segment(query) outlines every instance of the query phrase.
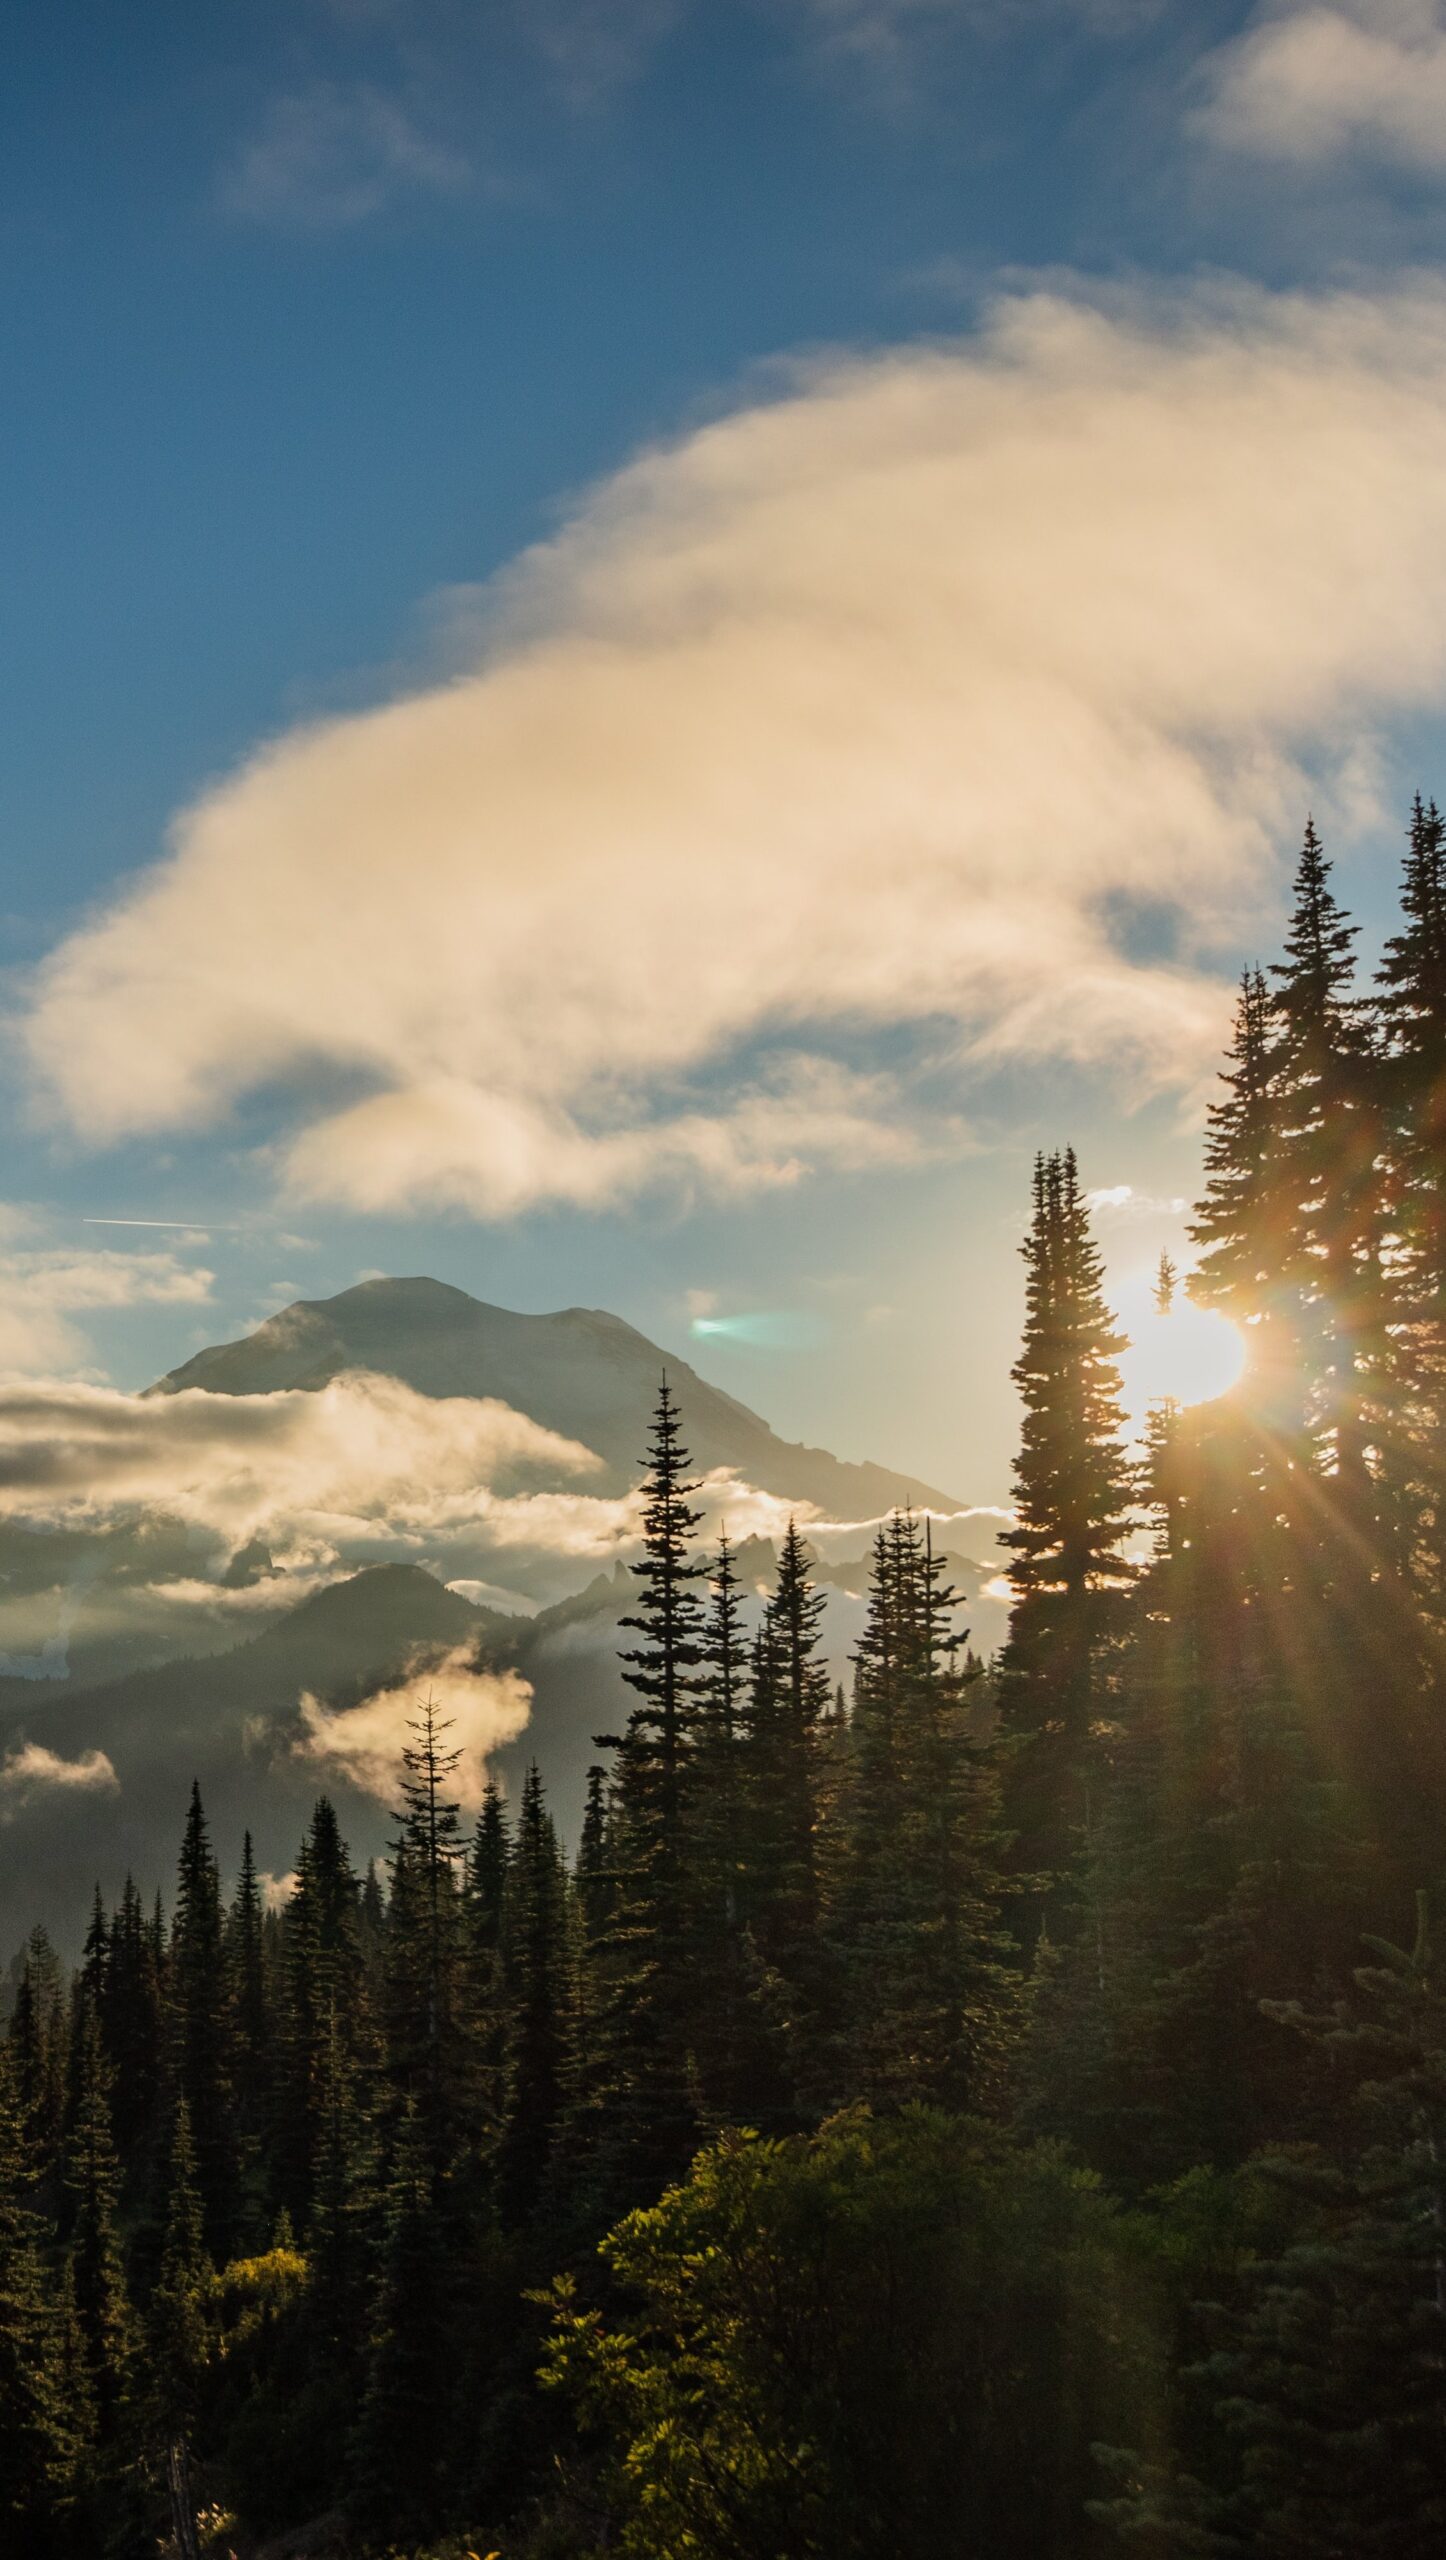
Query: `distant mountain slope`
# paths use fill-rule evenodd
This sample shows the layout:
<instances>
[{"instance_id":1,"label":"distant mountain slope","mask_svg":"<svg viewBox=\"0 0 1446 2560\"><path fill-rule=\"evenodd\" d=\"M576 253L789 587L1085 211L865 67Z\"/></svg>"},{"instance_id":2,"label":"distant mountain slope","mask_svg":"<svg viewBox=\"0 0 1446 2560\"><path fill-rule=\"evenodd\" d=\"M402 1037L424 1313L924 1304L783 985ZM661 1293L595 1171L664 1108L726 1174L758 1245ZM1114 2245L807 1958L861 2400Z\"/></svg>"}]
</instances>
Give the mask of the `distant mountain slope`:
<instances>
[{"instance_id":1,"label":"distant mountain slope","mask_svg":"<svg viewBox=\"0 0 1446 2560\"><path fill-rule=\"evenodd\" d=\"M278 1873L290 1867L309 1808L323 1785L343 1804L355 1848L364 1856L380 1850L392 1827L385 1810L287 1756L303 1691L344 1707L462 1644L505 1654L515 1622L473 1604L416 1566L391 1563L367 1569L306 1599L260 1633L223 1655L167 1661L88 1688L56 1691L38 1683L0 1698L0 1757L24 1738L72 1763L99 1749L115 1771L115 1789L56 1787L29 1796L5 1831L0 1868L0 1947L6 1954L34 1917L71 1938L97 1877L110 1897L131 1870L149 1891L171 1880L177 1819L194 1776L199 1779L223 1866L234 1869L243 1827L254 1831L258 1864Z\"/></svg>"},{"instance_id":2,"label":"distant mountain slope","mask_svg":"<svg viewBox=\"0 0 1446 2560\"><path fill-rule=\"evenodd\" d=\"M784 1499L812 1503L832 1519L868 1519L906 1501L957 1510L958 1500L922 1482L874 1464L843 1461L822 1450L782 1441L761 1418L614 1315L576 1308L545 1315L520 1314L481 1302L456 1287L425 1278L371 1280L322 1301L297 1301L239 1341L206 1349L157 1383L154 1394L193 1388L246 1396L288 1388L317 1389L345 1371L363 1369L395 1377L426 1396L491 1396L598 1453L608 1467L608 1491L620 1492L634 1481L660 1372L665 1365L682 1408L687 1442L696 1469L730 1468L750 1484Z\"/></svg>"}]
</instances>

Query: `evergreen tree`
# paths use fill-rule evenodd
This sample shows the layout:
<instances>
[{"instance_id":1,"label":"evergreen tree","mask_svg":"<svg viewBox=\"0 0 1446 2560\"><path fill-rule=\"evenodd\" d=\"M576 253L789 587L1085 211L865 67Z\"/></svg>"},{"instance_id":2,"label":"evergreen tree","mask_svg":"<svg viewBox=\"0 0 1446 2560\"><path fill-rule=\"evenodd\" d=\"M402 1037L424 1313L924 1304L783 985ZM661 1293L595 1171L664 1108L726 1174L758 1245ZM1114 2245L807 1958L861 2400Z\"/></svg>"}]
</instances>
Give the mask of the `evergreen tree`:
<instances>
[{"instance_id":1,"label":"evergreen tree","mask_svg":"<svg viewBox=\"0 0 1446 2560\"><path fill-rule=\"evenodd\" d=\"M1424 808L1418 795L1414 809L1402 892L1403 926L1386 942L1376 1007L1382 1024L1390 1266L1387 1280L1390 1366L1381 1462L1387 1526L1396 1558L1421 1607L1439 1630L1446 1617L1446 1471L1441 1455L1446 1426L1446 1147L1446 826L1434 803Z\"/></svg>"},{"instance_id":2,"label":"evergreen tree","mask_svg":"<svg viewBox=\"0 0 1446 2560\"><path fill-rule=\"evenodd\" d=\"M1355 1536L1366 1534L1372 1511L1369 1477L1371 1374L1380 1361L1379 1190L1377 1168L1381 1136L1364 1011L1353 992L1355 932L1328 885L1331 871L1313 825L1308 823L1295 881L1295 903L1272 1001L1275 1188L1283 1209L1275 1242L1278 1279L1299 1349L1298 1412L1310 1445L1331 1466L1335 1495Z\"/></svg>"},{"instance_id":3,"label":"evergreen tree","mask_svg":"<svg viewBox=\"0 0 1446 2560\"><path fill-rule=\"evenodd\" d=\"M849 1851L839 1900L846 1986L843 2094L890 2103L921 2099L981 2109L997 2101L1019 2021L1019 1992L1004 1924L997 1776L990 1752L976 1745L970 1726L968 1670L960 1671L953 1619L958 1604L928 1530L908 1514L896 1514L875 1545L875 1580L857 1663L856 1731L849 1800Z\"/></svg>"},{"instance_id":4,"label":"evergreen tree","mask_svg":"<svg viewBox=\"0 0 1446 2560\"><path fill-rule=\"evenodd\" d=\"M63 2548L63 2525L73 2501L80 2434L67 2372L65 2328L45 2263L40 2223L32 2204L33 2182L26 2125L27 2111L13 2045L0 2046L0 2521L15 2550L42 2560Z\"/></svg>"},{"instance_id":5,"label":"evergreen tree","mask_svg":"<svg viewBox=\"0 0 1446 2560\"><path fill-rule=\"evenodd\" d=\"M102 2047L98 2013L88 2007L78 2045L76 2079L65 2167L70 2201L69 2265L88 2395L102 2452L115 2447L131 2378L134 2341L117 2220L119 2173L112 2128L110 2097L111 2074Z\"/></svg>"},{"instance_id":6,"label":"evergreen tree","mask_svg":"<svg viewBox=\"0 0 1446 2560\"><path fill-rule=\"evenodd\" d=\"M219 2254L230 2244L236 2208L236 2167L230 2058L231 2026L219 1868L212 1849L198 1785L194 1781L178 1868L177 1900L171 1935L168 1976L172 2083L183 2106L208 2247Z\"/></svg>"},{"instance_id":7,"label":"evergreen tree","mask_svg":"<svg viewBox=\"0 0 1446 2560\"><path fill-rule=\"evenodd\" d=\"M480 2122L491 2132L501 2126L506 2102L507 2003L503 1967L504 1916L512 1848L505 1806L496 1783L488 1781L467 1861L464 1899L471 2009L470 2030L476 2050Z\"/></svg>"},{"instance_id":8,"label":"evergreen tree","mask_svg":"<svg viewBox=\"0 0 1446 2560\"><path fill-rule=\"evenodd\" d=\"M620 1622L642 1640L619 1657L636 1701L616 1751L618 1886L607 1955L609 2006L605 2024L609 2170L622 2188L647 2192L687 2157L697 2123L692 2064L692 1987L686 1853L702 1642L702 1608L696 1587L703 1571L689 1553L700 1515L693 1509L677 1409L664 1376L660 1387L643 1485L643 1553L631 1569L640 1586L637 1608Z\"/></svg>"},{"instance_id":9,"label":"evergreen tree","mask_svg":"<svg viewBox=\"0 0 1446 2560\"><path fill-rule=\"evenodd\" d=\"M810 1580L808 1548L790 1518L755 1657L747 1726L748 1868L746 1887L749 1922L766 1961L791 1980L807 1969L818 1921L817 1820L817 1736L820 1719L828 1710L832 1685L820 1645L825 1598Z\"/></svg>"},{"instance_id":10,"label":"evergreen tree","mask_svg":"<svg viewBox=\"0 0 1446 2560\"><path fill-rule=\"evenodd\" d=\"M117 2146L123 2160L141 2167L157 2136L165 2042L164 1991L161 1960L134 1881L128 1876L110 1930L108 1963L101 2004L103 2042L111 2073L111 2094Z\"/></svg>"},{"instance_id":11,"label":"evergreen tree","mask_svg":"<svg viewBox=\"0 0 1446 2560\"><path fill-rule=\"evenodd\" d=\"M1001 1715L1013 1743L1007 1810L1017 1838L1016 1866L1056 1880L1049 1907L1054 1935L1067 1925L1068 1895L1059 1886L1091 1821L1092 1746L1097 1726L1111 1705L1113 1672L1133 1569L1124 1549L1132 1520L1133 1479L1124 1448L1118 1356L1125 1346L1105 1307L1100 1263L1072 1149L1035 1164L1032 1226L1023 1248L1027 1276L1025 1341L1013 1374L1026 1408L1015 1476L1016 1522L1000 1541L1011 1550L1014 1602L1002 1667Z\"/></svg>"},{"instance_id":12,"label":"evergreen tree","mask_svg":"<svg viewBox=\"0 0 1446 2560\"><path fill-rule=\"evenodd\" d=\"M155 2429L161 2450L173 2530L178 2551L188 2560L197 2552L196 2503L191 2480L191 2442L200 2409L208 2356L208 2306L214 2283L214 2269L206 2247L204 2206L186 2096L177 2097L171 2132L166 2178L166 2219L159 2275L148 2313L148 2379Z\"/></svg>"},{"instance_id":13,"label":"evergreen tree","mask_svg":"<svg viewBox=\"0 0 1446 2560\"><path fill-rule=\"evenodd\" d=\"M523 2221L532 2212L545 2185L569 2093L572 1996L567 1873L535 1763L524 1781L515 1847L508 1870L502 1948L507 2023L505 2120L499 2151L499 2173L504 2208L513 2221Z\"/></svg>"},{"instance_id":14,"label":"evergreen tree","mask_svg":"<svg viewBox=\"0 0 1446 2560\"><path fill-rule=\"evenodd\" d=\"M27 1940L10 2026L10 2039L16 2075L16 2093L29 2154L35 2173L44 2176L58 2159L64 2124L67 2058L65 1995L59 1961L44 1926L35 1927Z\"/></svg>"},{"instance_id":15,"label":"evergreen tree","mask_svg":"<svg viewBox=\"0 0 1446 2560\"><path fill-rule=\"evenodd\" d=\"M373 2316L369 2369L353 2445L353 2503L367 2524L391 2534L415 2534L432 2530L446 2516L451 2442L450 2424L455 2348L449 2317L457 2285L454 2237L433 2164L433 2138L417 2100L408 2098L402 2115L391 2174L387 2184L380 2279Z\"/></svg>"},{"instance_id":16,"label":"evergreen tree","mask_svg":"<svg viewBox=\"0 0 1446 2560\"><path fill-rule=\"evenodd\" d=\"M329 1798L319 1797L297 1858L296 1885L286 1911L282 1938L280 2068L284 2084L280 2198L303 2227L311 2212L316 2154L330 2101L331 2047L339 2036L349 2064L355 2064L365 2043L367 2025L357 1879Z\"/></svg>"},{"instance_id":17,"label":"evergreen tree","mask_svg":"<svg viewBox=\"0 0 1446 2560\"><path fill-rule=\"evenodd\" d=\"M457 2139L466 2068L464 2032L463 1913L459 1868L465 1855L458 1798L450 1792L462 1754L445 1740L452 1721L440 1715L430 1691L408 1720L411 1739L402 1751L401 1804L395 1816L399 1829L391 1851L391 1889L386 1937L386 2044L389 2070L398 2093L413 2100L437 2164L448 2157Z\"/></svg>"}]
</instances>

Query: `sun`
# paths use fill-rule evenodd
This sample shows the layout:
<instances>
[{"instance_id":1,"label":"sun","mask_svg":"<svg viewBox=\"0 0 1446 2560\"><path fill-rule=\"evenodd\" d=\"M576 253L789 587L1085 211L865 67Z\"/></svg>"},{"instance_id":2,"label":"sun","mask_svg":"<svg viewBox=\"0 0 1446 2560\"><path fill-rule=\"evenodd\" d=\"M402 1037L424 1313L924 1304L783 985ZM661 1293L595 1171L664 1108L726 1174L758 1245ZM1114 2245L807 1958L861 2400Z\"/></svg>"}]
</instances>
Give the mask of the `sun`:
<instances>
[{"instance_id":1,"label":"sun","mask_svg":"<svg viewBox=\"0 0 1446 2560\"><path fill-rule=\"evenodd\" d=\"M1138 1418L1152 1405L1168 1398L1181 1405L1195 1405L1223 1395L1240 1380L1248 1350L1241 1330L1217 1312L1197 1307L1179 1295L1168 1314L1161 1314L1151 1305L1126 1319L1131 1346L1119 1363L1128 1404Z\"/></svg>"}]
</instances>

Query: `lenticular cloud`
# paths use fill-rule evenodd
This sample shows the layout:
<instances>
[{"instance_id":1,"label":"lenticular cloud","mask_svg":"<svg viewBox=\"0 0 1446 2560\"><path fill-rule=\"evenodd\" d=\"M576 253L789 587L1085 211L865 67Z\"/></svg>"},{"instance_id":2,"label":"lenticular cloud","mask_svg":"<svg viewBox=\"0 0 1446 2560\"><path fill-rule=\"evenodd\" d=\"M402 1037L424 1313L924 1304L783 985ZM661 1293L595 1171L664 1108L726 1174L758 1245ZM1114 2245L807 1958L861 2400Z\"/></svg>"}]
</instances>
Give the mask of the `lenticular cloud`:
<instances>
[{"instance_id":1,"label":"lenticular cloud","mask_svg":"<svg viewBox=\"0 0 1446 2560\"><path fill-rule=\"evenodd\" d=\"M55 1110L89 1139L208 1124L247 1091L291 1087L279 1157L293 1192L374 1209L443 1202L498 1218L550 1199L600 1205L663 1183L715 1194L795 1181L813 1165L908 1161L938 1139L911 1108L906 1069L882 1076L849 1049L860 1030L903 1025L954 1057L960 1110L980 1061L1053 1057L1129 1073L1138 1091L1193 1083L1213 1061L1225 1013L1221 952L1274 885L1274 850L1336 745L1436 693L1446 671L1446 299L1416 295L1288 299L1219 291L1174 308L1035 295L1005 303L975 338L797 370L780 390L631 465L480 600L475 663L445 686L278 740L179 819L170 857L56 952L35 986L28 1051ZM317 1060L349 1080L351 1100L319 1099Z\"/></svg>"}]
</instances>

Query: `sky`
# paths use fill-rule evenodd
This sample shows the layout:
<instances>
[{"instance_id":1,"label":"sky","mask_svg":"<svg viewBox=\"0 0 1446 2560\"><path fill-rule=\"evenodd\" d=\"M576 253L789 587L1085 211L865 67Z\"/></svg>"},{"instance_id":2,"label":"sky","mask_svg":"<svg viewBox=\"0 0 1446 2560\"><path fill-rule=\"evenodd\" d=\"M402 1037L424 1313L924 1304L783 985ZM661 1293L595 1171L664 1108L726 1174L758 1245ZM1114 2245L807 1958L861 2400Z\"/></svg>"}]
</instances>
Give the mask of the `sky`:
<instances>
[{"instance_id":1,"label":"sky","mask_svg":"<svg viewBox=\"0 0 1446 2560\"><path fill-rule=\"evenodd\" d=\"M1148 1332L1147 1276L1163 1246L1184 1260L1201 1121L1239 967L1278 949L1290 863L1313 807L1370 956L1388 925L1410 792L1446 788L1446 10L1434 0L1252 7L1150 0L256 0L121 9L59 0L0 34L0 334L3 338L0 893L8 1094L0 1172L0 1374L129 1390L286 1303L377 1273L430 1273L511 1307L609 1307L799 1437L915 1472L977 1504L1007 1499L1023 1222L1035 1149L1075 1144L1126 1325Z\"/></svg>"}]
</instances>

